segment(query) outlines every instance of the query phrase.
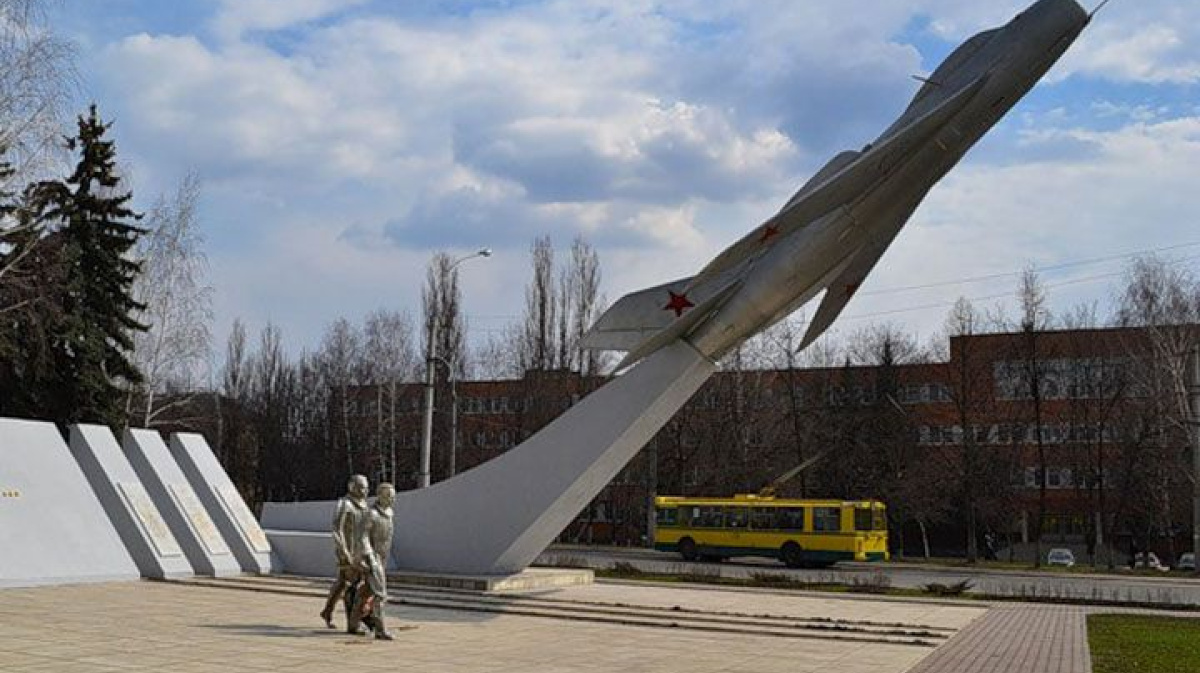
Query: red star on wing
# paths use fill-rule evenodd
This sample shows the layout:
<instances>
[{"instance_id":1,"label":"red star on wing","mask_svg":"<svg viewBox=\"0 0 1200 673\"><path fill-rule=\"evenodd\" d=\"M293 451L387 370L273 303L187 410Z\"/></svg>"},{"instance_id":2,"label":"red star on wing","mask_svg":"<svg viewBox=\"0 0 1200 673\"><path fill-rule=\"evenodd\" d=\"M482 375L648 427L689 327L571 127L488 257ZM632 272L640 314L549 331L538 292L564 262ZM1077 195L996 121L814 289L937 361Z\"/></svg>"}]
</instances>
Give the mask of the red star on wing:
<instances>
[{"instance_id":1,"label":"red star on wing","mask_svg":"<svg viewBox=\"0 0 1200 673\"><path fill-rule=\"evenodd\" d=\"M780 233L778 226L774 225L767 225L762 231L759 241L761 243L765 243Z\"/></svg>"},{"instance_id":2,"label":"red star on wing","mask_svg":"<svg viewBox=\"0 0 1200 673\"><path fill-rule=\"evenodd\" d=\"M667 305L663 307L663 310L673 310L678 318L689 308L694 307L694 303L689 300L685 294L678 294L669 291L670 299Z\"/></svg>"},{"instance_id":3,"label":"red star on wing","mask_svg":"<svg viewBox=\"0 0 1200 673\"><path fill-rule=\"evenodd\" d=\"M860 286L858 282L845 285L845 293L847 297L853 296Z\"/></svg>"}]
</instances>

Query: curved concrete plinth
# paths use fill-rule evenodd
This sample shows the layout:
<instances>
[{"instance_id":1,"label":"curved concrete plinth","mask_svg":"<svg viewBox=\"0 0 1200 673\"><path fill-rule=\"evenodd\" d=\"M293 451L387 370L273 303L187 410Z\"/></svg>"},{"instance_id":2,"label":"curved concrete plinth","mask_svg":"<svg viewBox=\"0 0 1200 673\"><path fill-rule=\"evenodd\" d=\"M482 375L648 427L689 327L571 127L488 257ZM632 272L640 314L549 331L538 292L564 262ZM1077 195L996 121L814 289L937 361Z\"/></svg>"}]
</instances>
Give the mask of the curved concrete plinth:
<instances>
[{"instance_id":1,"label":"curved concrete plinth","mask_svg":"<svg viewBox=\"0 0 1200 673\"><path fill-rule=\"evenodd\" d=\"M392 561L403 570L470 575L511 575L524 570L640 450L714 372L717 366L682 340L659 350L623 375L597 390L523 443L489 462L425 489L397 494ZM267 528L300 531L327 531L333 510L333 502L266 503L262 521ZM333 566L332 549L325 549L318 558L301 562L306 568L315 563ZM280 546L286 572L295 572Z\"/></svg>"}]
</instances>

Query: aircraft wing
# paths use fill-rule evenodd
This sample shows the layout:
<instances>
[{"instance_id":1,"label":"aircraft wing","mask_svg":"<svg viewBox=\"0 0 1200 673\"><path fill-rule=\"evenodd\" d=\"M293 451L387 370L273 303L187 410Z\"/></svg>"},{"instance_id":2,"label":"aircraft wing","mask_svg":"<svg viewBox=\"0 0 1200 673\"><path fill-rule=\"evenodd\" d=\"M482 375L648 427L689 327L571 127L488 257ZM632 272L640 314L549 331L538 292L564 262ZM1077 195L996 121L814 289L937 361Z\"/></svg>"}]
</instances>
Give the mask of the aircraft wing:
<instances>
[{"instance_id":1,"label":"aircraft wing","mask_svg":"<svg viewBox=\"0 0 1200 673\"><path fill-rule=\"evenodd\" d=\"M776 239L794 232L860 195L871 186L888 175L922 144L931 140L978 92L988 77L984 75L961 89L905 127L856 156L806 192L803 188L780 212L721 253L692 279L691 288L760 253ZM835 166L839 158L850 159L849 153L842 153L829 166Z\"/></svg>"},{"instance_id":2,"label":"aircraft wing","mask_svg":"<svg viewBox=\"0 0 1200 673\"><path fill-rule=\"evenodd\" d=\"M825 294L805 333L803 340L797 350L806 348L830 327L840 314L900 231L912 212L911 208L904 216L897 219L884 236L869 242L856 252L849 262L827 286Z\"/></svg>"}]
</instances>

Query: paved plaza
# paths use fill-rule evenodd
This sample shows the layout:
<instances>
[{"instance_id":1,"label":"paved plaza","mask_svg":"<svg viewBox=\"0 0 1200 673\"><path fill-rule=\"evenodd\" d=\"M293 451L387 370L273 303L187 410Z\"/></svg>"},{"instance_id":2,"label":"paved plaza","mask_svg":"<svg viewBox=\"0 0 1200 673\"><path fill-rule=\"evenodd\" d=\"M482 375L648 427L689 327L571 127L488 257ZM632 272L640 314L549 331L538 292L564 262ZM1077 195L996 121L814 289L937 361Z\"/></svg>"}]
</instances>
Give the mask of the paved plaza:
<instances>
[{"instance_id":1,"label":"paved plaza","mask_svg":"<svg viewBox=\"0 0 1200 673\"><path fill-rule=\"evenodd\" d=\"M73 673L152 670L179 672L284 671L288 673L406 669L427 672L509 671L527 673L573 671L717 672L752 671L756 673L822 671L888 673L909 670L960 630L985 614L986 609L948 604L846 599L718 589L600 584L521 596L493 596L422 589L394 591L405 603L390 607L398 640L388 643L326 630L317 618L325 581L293 578L242 578L178 583L149 581L4 590L0 592L0 672L13 673L69 670Z\"/></svg>"},{"instance_id":2,"label":"paved plaza","mask_svg":"<svg viewBox=\"0 0 1200 673\"><path fill-rule=\"evenodd\" d=\"M1090 673L1085 617L1094 609L1066 606L899 599L870 596L782 592L759 589L614 581L527 594L492 594L414 587L396 589L389 615L398 640L389 643L327 630L317 617L328 581L294 577L242 577L169 582L144 581L0 590L0 670L5 673L154 671L193 672L281 671L287 673L404 670L457 673L484 672L540 673L622 671L654 673L780 672L893 673Z\"/></svg>"}]
</instances>

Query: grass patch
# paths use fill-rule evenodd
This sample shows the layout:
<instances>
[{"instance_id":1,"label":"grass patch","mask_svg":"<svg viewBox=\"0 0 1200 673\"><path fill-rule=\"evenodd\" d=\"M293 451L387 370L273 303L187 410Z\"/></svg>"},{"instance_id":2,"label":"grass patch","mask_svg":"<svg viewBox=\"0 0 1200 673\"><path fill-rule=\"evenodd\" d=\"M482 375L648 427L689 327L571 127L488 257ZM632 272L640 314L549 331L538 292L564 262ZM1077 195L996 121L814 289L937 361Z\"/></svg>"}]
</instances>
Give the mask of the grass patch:
<instances>
[{"instance_id":1,"label":"grass patch","mask_svg":"<svg viewBox=\"0 0 1200 673\"><path fill-rule=\"evenodd\" d=\"M945 567L968 570L1002 570L1024 572L1036 571L1040 573L1063 574L1090 574L1126 577L1134 576L1147 577L1198 577L1194 572L1176 570L1165 572L1149 568L1130 569L1127 564L1118 564L1112 569L1108 569L1107 562L1094 566L1084 560L1071 567L1044 565L1038 567L1029 561L988 560L980 559L972 563L961 557L932 557L927 560L920 557L893 557L889 562L895 564L913 567Z\"/></svg>"},{"instance_id":2,"label":"grass patch","mask_svg":"<svg viewBox=\"0 0 1200 673\"><path fill-rule=\"evenodd\" d=\"M1094 673L1132 673L1144 671L1158 673L1194 673L1200 670L1200 619L1151 616L1121 615L1090 615L1087 620L1089 641Z\"/></svg>"},{"instance_id":3,"label":"grass patch","mask_svg":"<svg viewBox=\"0 0 1200 673\"><path fill-rule=\"evenodd\" d=\"M807 580L775 572L754 571L747 577L722 576L718 568L693 567L682 565L664 572L646 571L637 568L632 564L619 562L595 571L596 578L671 583L684 583L838 593L865 593L896 597L947 598L999 602L1026 602L1103 607L1141 608L1187 612L1200 612L1200 605L1182 604L1166 596L1160 601L1151 602L1135 601L1130 598L1073 597L1053 592L1039 591L1037 586L1022 586L1017 592L1005 595L973 592L973 587L969 581L950 584L929 584L919 588L890 587L890 580L881 574L859 577L830 573ZM1199 667L1188 673L1200 672Z\"/></svg>"}]
</instances>

